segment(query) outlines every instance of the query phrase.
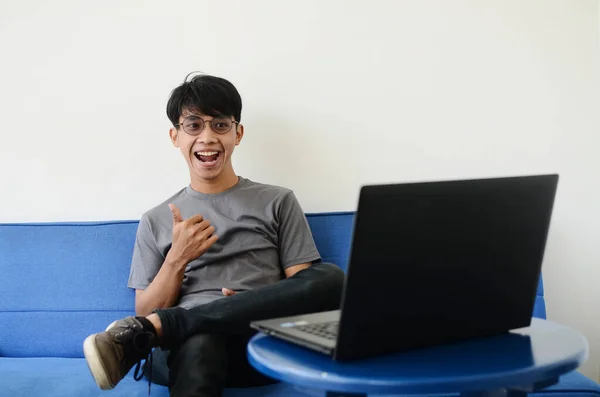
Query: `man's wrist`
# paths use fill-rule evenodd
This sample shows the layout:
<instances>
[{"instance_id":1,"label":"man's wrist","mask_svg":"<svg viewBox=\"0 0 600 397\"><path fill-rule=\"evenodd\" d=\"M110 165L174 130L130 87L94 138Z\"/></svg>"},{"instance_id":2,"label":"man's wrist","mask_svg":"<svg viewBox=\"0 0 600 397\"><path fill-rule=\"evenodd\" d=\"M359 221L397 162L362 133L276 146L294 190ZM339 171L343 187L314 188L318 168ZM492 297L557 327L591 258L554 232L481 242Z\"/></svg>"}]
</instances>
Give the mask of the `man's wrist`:
<instances>
[{"instance_id":1,"label":"man's wrist","mask_svg":"<svg viewBox=\"0 0 600 397\"><path fill-rule=\"evenodd\" d=\"M188 263L189 262L180 257L177 257L173 258L168 255L166 256L164 264L178 270L184 270Z\"/></svg>"}]
</instances>

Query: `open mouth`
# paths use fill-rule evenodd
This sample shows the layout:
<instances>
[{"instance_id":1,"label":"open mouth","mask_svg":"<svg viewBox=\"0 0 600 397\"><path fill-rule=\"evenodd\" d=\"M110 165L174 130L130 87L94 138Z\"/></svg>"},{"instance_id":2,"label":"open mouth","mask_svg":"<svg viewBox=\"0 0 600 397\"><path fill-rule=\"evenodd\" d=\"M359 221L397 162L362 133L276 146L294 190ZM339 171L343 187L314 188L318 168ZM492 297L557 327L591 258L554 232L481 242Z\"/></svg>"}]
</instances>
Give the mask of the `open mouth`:
<instances>
[{"instance_id":1,"label":"open mouth","mask_svg":"<svg viewBox=\"0 0 600 397\"><path fill-rule=\"evenodd\" d=\"M215 151L203 151L201 152L199 151L194 153L195 157L201 161L202 162L209 162L207 163L213 162L217 160L220 154L219 152Z\"/></svg>"},{"instance_id":2,"label":"open mouth","mask_svg":"<svg viewBox=\"0 0 600 397\"><path fill-rule=\"evenodd\" d=\"M194 152L194 156L201 162L205 165L207 166L214 165L217 161L220 156L220 152L216 151L196 151L198 152Z\"/></svg>"}]
</instances>

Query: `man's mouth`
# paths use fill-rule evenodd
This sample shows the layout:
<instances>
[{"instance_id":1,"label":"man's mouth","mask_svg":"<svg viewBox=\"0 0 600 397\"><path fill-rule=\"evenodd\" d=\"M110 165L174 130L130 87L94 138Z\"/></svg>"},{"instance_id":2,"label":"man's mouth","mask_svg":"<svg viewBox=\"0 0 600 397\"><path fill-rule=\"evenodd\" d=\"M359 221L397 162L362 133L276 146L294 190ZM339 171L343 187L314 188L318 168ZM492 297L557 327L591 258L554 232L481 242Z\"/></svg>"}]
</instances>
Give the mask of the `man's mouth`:
<instances>
[{"instance_id":1,"label":"man's mouth","mask_svg":"<svg viewBox=\"0 0 600 397\"><path fill-rule=\"evenodd\" d=\"M220 152L216 151L196 151L198 152L194 152L195 157L199 160L204 163L212 163L216 162L220 155Z\"/></svg>"}]
</instances>

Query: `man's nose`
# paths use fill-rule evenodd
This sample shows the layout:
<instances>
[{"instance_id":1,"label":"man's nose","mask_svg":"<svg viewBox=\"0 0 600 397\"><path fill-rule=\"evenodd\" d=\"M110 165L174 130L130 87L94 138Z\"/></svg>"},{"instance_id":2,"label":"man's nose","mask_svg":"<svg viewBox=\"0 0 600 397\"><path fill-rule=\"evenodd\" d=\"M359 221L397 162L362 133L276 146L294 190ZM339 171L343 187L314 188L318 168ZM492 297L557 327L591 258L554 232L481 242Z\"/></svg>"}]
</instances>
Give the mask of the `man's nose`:
<instances>
[{"instance_id":1,"label":"man's nose","mask_svg":"<svg viewBox=\"0 0 600 397\"><path fill-rule=\"evenodd\" d=\"M206 123L203 129L197 137L197 141L200 143L214 143L218 141L217 139L217 135L213 130L210 124Z\"/></svg>"}]
</instances>

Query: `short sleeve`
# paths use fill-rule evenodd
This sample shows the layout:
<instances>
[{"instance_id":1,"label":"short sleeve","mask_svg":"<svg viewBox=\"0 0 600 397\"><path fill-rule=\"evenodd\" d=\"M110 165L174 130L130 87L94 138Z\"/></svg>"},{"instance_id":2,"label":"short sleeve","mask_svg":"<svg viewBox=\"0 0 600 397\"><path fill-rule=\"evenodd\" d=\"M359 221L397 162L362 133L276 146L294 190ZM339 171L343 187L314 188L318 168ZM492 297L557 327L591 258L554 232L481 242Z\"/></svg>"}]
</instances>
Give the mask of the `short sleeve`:
<instances>
[{"instance_id":1,"label":"short sleeve","mask_svg":"<svg viewBox=\"0 0 600 397\"><path fill-rule=\"evenodd\" d=\"M320 260L320 255L315 244L307 219L293 192L290 192L286 194L281 203L278 212L278 235L280 262L283 269L299 264L312 262Z\"/></svg>"},{"instance_id":2,"label":"short sleeve","mask_svg":"<svg viewBox=\"0 0 600 397\"><path fill-rule=\"evenodd\" d=\"M153 280L163 263L165 259L158 249L155 240L148 218L144 215L140 220L137 231L128 283L128 288L139 289L145 289Z\"/></svg>"}]
</instances>

